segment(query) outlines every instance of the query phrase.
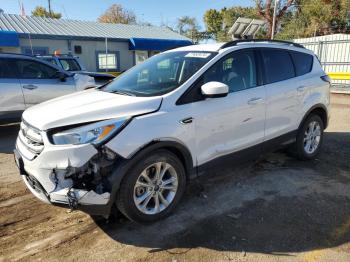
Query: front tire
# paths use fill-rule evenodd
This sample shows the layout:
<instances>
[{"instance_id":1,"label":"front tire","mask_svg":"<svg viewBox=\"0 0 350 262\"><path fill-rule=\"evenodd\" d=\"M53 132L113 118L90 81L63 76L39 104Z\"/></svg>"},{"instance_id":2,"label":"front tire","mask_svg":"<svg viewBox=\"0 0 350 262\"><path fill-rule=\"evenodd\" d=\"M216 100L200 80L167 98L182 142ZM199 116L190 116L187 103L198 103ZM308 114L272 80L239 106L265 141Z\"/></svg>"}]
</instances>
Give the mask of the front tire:
<instances>
[{"instance_id":1,"label":"front tire","mask_svg":"<svg viewBox=\"0 0 350 262\"><path fill-rule=\"evenodd\" d=\"M297 134L296 144L294 149L297 157L302 160L310 160L315 158L319 154L323 142L324 126L322 119L318 115L312 114L306 119L300 127Z\"/></svg>"},{"instance_id":2,"label":"front tire","mask_svg":"<svg viewBox=\"0 0 350 262\"><path fill-rule=\"evenodd\" d=\"M122 182L117 197L116 203L119 210L127 217L131 220L138 222L153 222L168 216L174 210L181 198L185 190L186 180L185 170L181 162L176 155L166 150L157 150L150 155L143 158L133 167L128 172Z\"/></svg>"}]
</instances>

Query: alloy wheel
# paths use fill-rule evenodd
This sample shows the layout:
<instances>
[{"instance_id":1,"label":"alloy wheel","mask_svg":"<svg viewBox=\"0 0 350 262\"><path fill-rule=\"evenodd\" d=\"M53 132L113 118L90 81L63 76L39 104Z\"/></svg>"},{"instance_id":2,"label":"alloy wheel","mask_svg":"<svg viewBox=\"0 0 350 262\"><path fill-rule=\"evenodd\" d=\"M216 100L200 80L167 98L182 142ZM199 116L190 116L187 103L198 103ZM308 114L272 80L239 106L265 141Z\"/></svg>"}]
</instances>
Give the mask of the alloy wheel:
<instances>
[{"instance_id":1,"label":"alloy wheel","mask_svg":"<svg viewBox=\"0 0 350 262\"><path fill-rule=\"evenodd\" d=\"M306 130L305 129L304 140L304 149L307 154L313 154L317 149L320 143L321 137L321 128L320 124L316 121L311 121L313 122L310 122Z\"/></svg>"},{"instance_id":2,"label":"alloy wheel","mask_svg":"<svg viewBox=\"0 0 350 262\"><path fill-rule=\"evenodd\" d=\"M142 171L137 180L134 187L134 202L138 210L145 214L150 215L158 214L167 208L173 201L176 195L178 187L178 175L176 171L173 166L168 163L164 162L158 162L149 166Z\"/></svg>"}]
</instances>

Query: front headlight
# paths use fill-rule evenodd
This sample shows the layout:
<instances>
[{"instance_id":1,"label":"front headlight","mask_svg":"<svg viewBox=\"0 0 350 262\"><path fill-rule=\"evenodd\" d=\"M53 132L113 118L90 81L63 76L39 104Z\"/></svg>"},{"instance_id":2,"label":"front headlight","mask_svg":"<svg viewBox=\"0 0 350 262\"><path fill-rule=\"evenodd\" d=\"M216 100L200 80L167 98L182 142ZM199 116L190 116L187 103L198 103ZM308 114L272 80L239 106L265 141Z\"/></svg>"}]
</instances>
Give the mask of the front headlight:
<instances>
[{"instance_id":1,"label":"front headlight","mask_svg":"<svg viewBox=\"0 0 350 262\"><path fill-rule=\"evenodd\" d=\"M53 144L58 145L62 145L71 144L75 145L86 144L91 143L97 145L102 143L108 139L114 134L123 126L125 125L130 118L128 117L122 117L124 118L114 119L98 122L75 128L56 133L52 135L52 140Z\"/></svg>"}]
</instances>

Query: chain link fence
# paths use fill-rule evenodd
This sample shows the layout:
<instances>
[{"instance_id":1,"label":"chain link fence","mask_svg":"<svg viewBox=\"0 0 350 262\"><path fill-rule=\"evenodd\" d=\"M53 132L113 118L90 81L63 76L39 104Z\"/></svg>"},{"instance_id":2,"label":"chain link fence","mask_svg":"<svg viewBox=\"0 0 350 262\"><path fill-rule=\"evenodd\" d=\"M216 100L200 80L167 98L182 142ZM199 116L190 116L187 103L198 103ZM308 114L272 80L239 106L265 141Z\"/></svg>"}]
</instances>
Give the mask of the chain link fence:
<instances>
[{"instance_id":1,"label":"chain link fence","mask_svg":"<svg viewBox=\"0 0 350 262\"><path fill-rule=\"evenodd\" d=\"M306 48L312 50L318 57L325 72L331 76L332 80L332 86L334 90L350 91L350 35L342 34L338 34L332 35L318 37L299 39L295 39L294 42L301 44Z\"/></svg>"}]
</instances>

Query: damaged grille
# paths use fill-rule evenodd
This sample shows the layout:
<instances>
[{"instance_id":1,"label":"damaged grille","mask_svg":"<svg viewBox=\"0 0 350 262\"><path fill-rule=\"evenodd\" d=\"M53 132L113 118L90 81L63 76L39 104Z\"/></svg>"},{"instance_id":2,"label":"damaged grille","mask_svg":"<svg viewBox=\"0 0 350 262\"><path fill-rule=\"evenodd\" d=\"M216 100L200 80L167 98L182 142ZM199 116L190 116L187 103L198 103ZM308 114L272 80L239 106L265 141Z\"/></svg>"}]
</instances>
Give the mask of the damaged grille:
<instances>
[{"instance_id":1,"label":"damaged grille","mask_svg":"<svg viewBox=\"0 0 350 262\"><path fill-rule=\"evenodd\" d=\"M40 130L37 129L33 127L27 123L23 120L20 125L20 129L17 141L17 148L23 156L30 160L32 160L36 157L43 151L44 147L44 145L42 137Z\"/></svg>"}]
</instances>

